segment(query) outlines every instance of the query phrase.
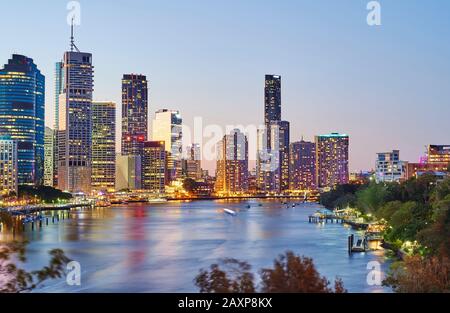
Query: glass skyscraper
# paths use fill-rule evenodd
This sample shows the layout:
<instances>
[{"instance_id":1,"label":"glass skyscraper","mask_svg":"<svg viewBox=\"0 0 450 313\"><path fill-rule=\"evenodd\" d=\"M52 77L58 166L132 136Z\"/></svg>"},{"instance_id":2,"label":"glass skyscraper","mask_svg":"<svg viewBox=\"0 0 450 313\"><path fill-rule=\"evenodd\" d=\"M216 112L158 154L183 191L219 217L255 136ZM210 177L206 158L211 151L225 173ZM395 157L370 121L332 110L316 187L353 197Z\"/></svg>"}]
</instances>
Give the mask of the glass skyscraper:
<instances>
[{"instance_id":1,"label":"glass skyscraper","mask_svg":"<svg viewBox=\"0 0 450 313\"><path fill-rule=\"evenodd\" d=\"M265 124L267 128L270 128L270 123L274 121L281 121L281 76L275 75L266 75L265 78Z\"/></svg>"},{"instance_id":2,"label":"glass skyscraper","mask_svg":"<svg viewBox=\"0 0 450 313\"><path fill-rule=\"evenodd\" d=\"M18 184L42 185L44 176L44 157L45 107L45 78L35 64L32 59L22 55L13 55L12 57L0 72L0 136L8 136L13 140L17 142Z\"/></svg>"}]
</instances>

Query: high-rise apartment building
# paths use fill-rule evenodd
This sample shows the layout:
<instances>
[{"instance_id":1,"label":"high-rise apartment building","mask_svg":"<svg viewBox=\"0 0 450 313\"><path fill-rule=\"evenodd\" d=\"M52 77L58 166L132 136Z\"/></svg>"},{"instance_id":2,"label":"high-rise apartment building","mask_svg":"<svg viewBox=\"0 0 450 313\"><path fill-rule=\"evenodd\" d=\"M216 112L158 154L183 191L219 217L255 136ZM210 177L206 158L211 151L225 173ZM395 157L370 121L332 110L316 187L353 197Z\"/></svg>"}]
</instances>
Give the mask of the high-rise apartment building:
<instances>
[{"instance_id":1,"label":"high-rise apartment building","mask_svg":"<svg viewBox=\"0 0 450 313\"><path fill-rule=\"evenodd\" d=\"M404 179L406 175L406 162L400 160L400 154L399 150L394 150L390 152L377 153L377 158L375 166L376 172L376 179L377 183L386 182L400 182L400 180Z\"/></svg>"},{"instance_id":2,"label":"high-rise apartment building","mask_svg":"<svg viewBox=\"0 0 450 313\"><path fill-rule=\"evenodd\" d=\"M17 145L16 141L9 139L9 136L0 136L0 196L7 196L13 193L17 195L18 189L18 156Z\"/></svg>"},{"instance_id":3,"label":"high-rise apartment building","mask_svg":"<svg viewBox=\"0 0 450 313\"><path fill-rule=\"evenodd\" d=\"M122 151L122 155L138 155L142 156L144 142L148 141L148 83L145 75L129 74L124 74L122 80Z\"/></svg>"},{"instance_id":4,"label":"high-rise apartment building","mask_svg":"<svg viewBox=\"0 0 450 313\"><path fill-rule=\"evenodd\" d=\"M316 152L315 143L303 141L291 143L290 148L290 170L289 189L293 191L304 190L312 190L316 189Z\"/></svg>"},{"instance_id":5,"label":"high-rise apartment building","mask_svg":"<svg viewBox=\"0 0 450 313\"><path fill-rule=\"evenodd\" d=\"M217 163L216 174L215 193L222 195L240 195L248 192L248 141L246 136L239 130L235 128L229 135L225 135L222 140L218 143L216 148L217 154Z\"/></svg>"},{"instance_id":6,"label":"high-rise apartment building","mask_svg":"<svg viewBox=\"0 0 450 313\"><path fill-rule=\"evenodd\" d=\"M116 146L116 130L115 126L116 114L116 106L114 102L104 101L94 101L92 104L92 189L96 191L109 191L114 190L115 184L115 168L116 154L115 150Z\"/></svg>"},{"instance_id":7,"label":"high-rise apartment building","mask_svg":"<svg viewBox=\"0 0 450 313\"><path fill-rule=\"evenodd\" d=\"M153 141L161 141L165 142L165 149L168 154L167 156L168 160L167 164L168 178L168 183L182 177L182 119L179 111L173 110L163 109L156 111L154 121L153 119L152 138Z\"/></svg>"},{"instance_id":8,"label":"high-rise apartment building","mask_svg":"<svg viewBox=\"0 0 450 313\"><path fill-rule=\"evenodd\" d=\"M115 181L115 188L117 191L126 190L138 190L142 189L142 157L139 155L116 155L116 167L115 174L116 172Z\"/></svg>"},{"instance_id":9,"label":"high-rise apartment building","mask_svg":"<svg viewBox=\"0 0 450 313\"><path fill-rule=\"evenodd\" d=\"M349 181L349 136L347 135L336 133L331 133L331 134L316 136L316 173L317 187L322 188L332 188L341 184L347 184Z\"/></svg>"},{"instance_id":10,"label":"high-rise apartment building","mask_svg":"<svg viewBox=\"0 0 450 313\"><path fill-rule=\"evenodd\" d=\"M8 136L17 143L17 160L18 166L17 173L19 185L25 184L32 185L42 185L44 177L44 157L45 107L45 78L31 58L21 55L14 54L8 62L0 71L0 136Z\"/></svg>"},{"instance_id":11,"label":"high-rise apartment building","mask_svg":"<svg viewBox=\"0 0 450 313\"><path fill-rule=\"evenodd\" d=\"M286 121L272 121L270 124L270 141L271 153L275 158L277 165L273 173L273 191L277 193L282 193L289 189L289 156L290 134L290 123Z\"/></svg>"}]
</instances>

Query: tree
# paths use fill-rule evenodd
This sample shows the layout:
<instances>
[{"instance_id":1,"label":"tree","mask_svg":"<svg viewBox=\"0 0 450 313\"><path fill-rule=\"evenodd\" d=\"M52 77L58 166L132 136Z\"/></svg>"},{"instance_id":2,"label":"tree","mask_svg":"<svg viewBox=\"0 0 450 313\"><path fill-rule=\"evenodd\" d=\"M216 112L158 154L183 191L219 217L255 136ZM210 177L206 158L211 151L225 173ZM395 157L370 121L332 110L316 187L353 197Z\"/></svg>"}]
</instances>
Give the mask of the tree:
<instances>
[{"instance_id":1,"label":"tree","mask_svg":"<svg viewBox=\"0 0 450 313\"><path fill-rule=\"evenodd\" d=\"M359 207L367 213L374 213L383 205L388 194L387 185L383 184L371 183L368 187L357 192L357 202Z\"/></svg>"},{"instance_id":2,"label":"tree","mask_svg":"<svg viewBox=\"0 0 450 313\"><path fill-rule=\"evenodd\" d=\"M29 272L18 267L12 260L21 262L22 263L26 262L26 243L15 242L1 245L0 247L0 293L19 293L31 291L41 286L46 280L60 278L64 274L65 266L70 261L65 255L63 251L59 249L51 250L49 253L51 258L48 266L46 266L40 270Z\"/></svg>"},{"instance_id":3,"label":"tree","mask_svg":"<svg viewBox=\"0 0 450 313\"><path fill-rule=\"evenodd\" d=\"M227 268L227 271L222 270L218 264L211 265L209 271L201 269L194 281L196 285L200 290L201 293L255 293L254 280L254 275L250 272L251 267L248 263L236 260L237 259L225 259L220 261L223 267Z\"/></svg>"},{"instance_id":4,"label":"tree","mask_svg":"<svg viewBox=\"0 0 450 313\"><path fill-rule=\"evenodd\" d=\"M331 293L334 291L329 288L329 282L325 277L321 277L314 264L312 258L297 256L293 252L289 251L282 255L280 255L274 262L274 269L264 269L261 271L262 287L262 292L269 293ZM335 292L340 293L346 292L340 279L337 279L335 283Z\"/></svg>"},{"instance_id":5,"label":"tree","mask_svg":"<svg viewBox=\"0 0 450 313\"><path fill-rule=\"evenodd\" d=\"M261 282L260 291L267 293L280 293L284 292L299 293L311 292L312 293L343 293L347 292L341 279L336 279L334 291L329 288L329 282L325 277L321 277L315 268L312 258L300 257L291 252L286 252L286 254L280 256L275 260L273 269L263 269L259 271ZM251 272L251 266L246 262L239 261L234 259L226 259L221 261L222 268L217 264L211 265L209 271L201 269L194 281L201 293L252 293L256 292L254 281L254 276Z\"/></svg>"},{"instance_id":6,"label":"tree","mask_svg":"<svg viewBox=\"0 0 450 313\"><path fill-rule=\"evenodd\" d=\"M406 258L404 262L399 262L394 265L389 273L388 278L384 281L384 285L392 287L395 292L400 293L446 293L450 292L450 261L447 257L440 258L436 256L425 258L418 256L412 256Z\"/></svg>"},{"instance_id":7,"label":"tree","mask_svg":"<svg viewBox=\"0 0 450 313\"><path fill-rule=\"evenodd\" d=\"M19 197L24 198L32 198L30 199L36 198L47 203L50 203L59 199L62 200L69 200L73 197L70 193L66 193L52 187L46 186L36 186L20 185L19 188Z\"/></svg>"},{"instance_id":8,"label":"tree","mask_svg":"<svg viewBox=\"0 0 450 313\"><path fill-rule=\"evenodd\" d=\"M192 193L195 189L197 186L197 184L195 180L190 178L186 178L183 182L183 186L184 190L190 193Z\"/></svg>"}]
</instances>

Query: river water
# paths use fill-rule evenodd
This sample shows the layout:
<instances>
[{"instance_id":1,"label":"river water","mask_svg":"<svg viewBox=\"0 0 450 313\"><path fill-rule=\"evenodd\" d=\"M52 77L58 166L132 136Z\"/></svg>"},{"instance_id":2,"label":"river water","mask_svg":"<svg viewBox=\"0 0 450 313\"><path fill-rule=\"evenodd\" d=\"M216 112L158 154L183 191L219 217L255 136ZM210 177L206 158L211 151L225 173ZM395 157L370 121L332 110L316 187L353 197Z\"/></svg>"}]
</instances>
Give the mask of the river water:
<instances>
[{"instance_id":1,"label":"river water","mask_svg":"<svg viewBox=\"0 0 450 313\"><path fill-rule=\"evenodd\" d=\"M333 282L336 275L343 279L345 287L351 292L390 292L385 287L371 286L367 283L369 261L380 262L382 273L386 273L389 265L382 251L348 255L347 248L347 239L352 230L340 224L308 224L308 216L321 208L315 204L308 204L287 208L278 201L215 201L171 202L164 204L141 204L72 211L70 219L24 232L24 236L29 242L26 269L37 269L45 265L48 260L48 251L55 248L62 248L68 256L81 264L81 286L68 286L64 279L48 282L39 292L198 292L193 281L200 268L205 268L223 258L235 258L249 262L255 272L264 267L270 267L275 257L288 250L313 258L319 272ZM238 211L237 216L229 216L222 211L226 208Z\"/></svg>"}]
</instances>

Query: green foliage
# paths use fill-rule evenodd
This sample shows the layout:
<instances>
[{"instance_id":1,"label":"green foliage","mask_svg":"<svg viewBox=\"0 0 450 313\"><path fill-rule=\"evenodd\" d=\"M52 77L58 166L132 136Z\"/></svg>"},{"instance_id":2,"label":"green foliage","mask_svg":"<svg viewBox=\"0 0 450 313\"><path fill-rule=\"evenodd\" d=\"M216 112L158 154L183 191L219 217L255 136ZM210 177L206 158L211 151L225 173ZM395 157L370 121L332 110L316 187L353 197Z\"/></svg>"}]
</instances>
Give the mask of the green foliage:
<instances>
[{"instance_id":1,"label":"green foliage","mask_svg":"<svg viewBox=\"0 0 450 313\"><path fill-rule=\"evenodd\" d=\"M330 209L338 208L343 209L349 206L353 207L356 203L356 198L355 194L357 190L362 187L360 185L352 184L344 184L346 185L341 185L330 191L320 195L320 200L321 204Z\"/></svg>"},{"instance_id":2,"label":"green foliage","mask_svg":"<svg viewBox=\"0 0 450 313\"><path fill-rule=\"evenodd\" d=\"M346 293L342 280L336 278L334 290L329 287L330 283L325 277L321 277L315 267L312 259L295 255L293 252L288 251L284 255L280 255L274 262L274 268L270 269L262 269L260 272L261 284L260 291L266 293L282 293L286 292L293 293ZM251 293L256 292L254 281L254 275L250 272L251 267L248 263L239 261L234 259L227 259L221 262L228 269L224 270L217 264L210 265L210 271L201 270L195 279L195 283L202 293Z\"/></svg>"},{"instance_id":3,"label":"green foliage","mask_svg":"<svg viewBox=\"0 0 450 313\"><path fill-rule=\"evenodd\" d=\"M37 288L47 280L59 278L64 274L65 266L70 260L67 258L62 250L57 249L49 251L50 257L49 265L39 270L29 272L18 267L15 263L17 261L22 263L26 262L26 243L14 242L13 243L3 244L0 248L0 277L2 278L0 281L0 293L18 293L31 291Z\"/></svg>"},{"instance_id":4,"label":"green foliage","mask_svg":"<svg viewBox=\"0 0 450 313\"><path fill-rule=\"evenodd\" d=\"M47 186L37 186L39 187L33 186L23 185L19 187L19 198L27 198L31 199L36 198L47 203L51 203L54 201L58 201L58 199L63 200L69 200L72 198L72 194L61 192L63 191Z\"/></svg>"},{"instance_id":5,"label":"green foliage","mask_svg":"<svg viewBox=\"0 0 450 313\"><path fill-rule=\"evenodd\" d=\"M370 213L374 213L383 205L388 194L388 190L386 185L384 184L371 183L367 188L361 190L356 193L358 206L363 212Z\"/></svg>"}]
</instances>

